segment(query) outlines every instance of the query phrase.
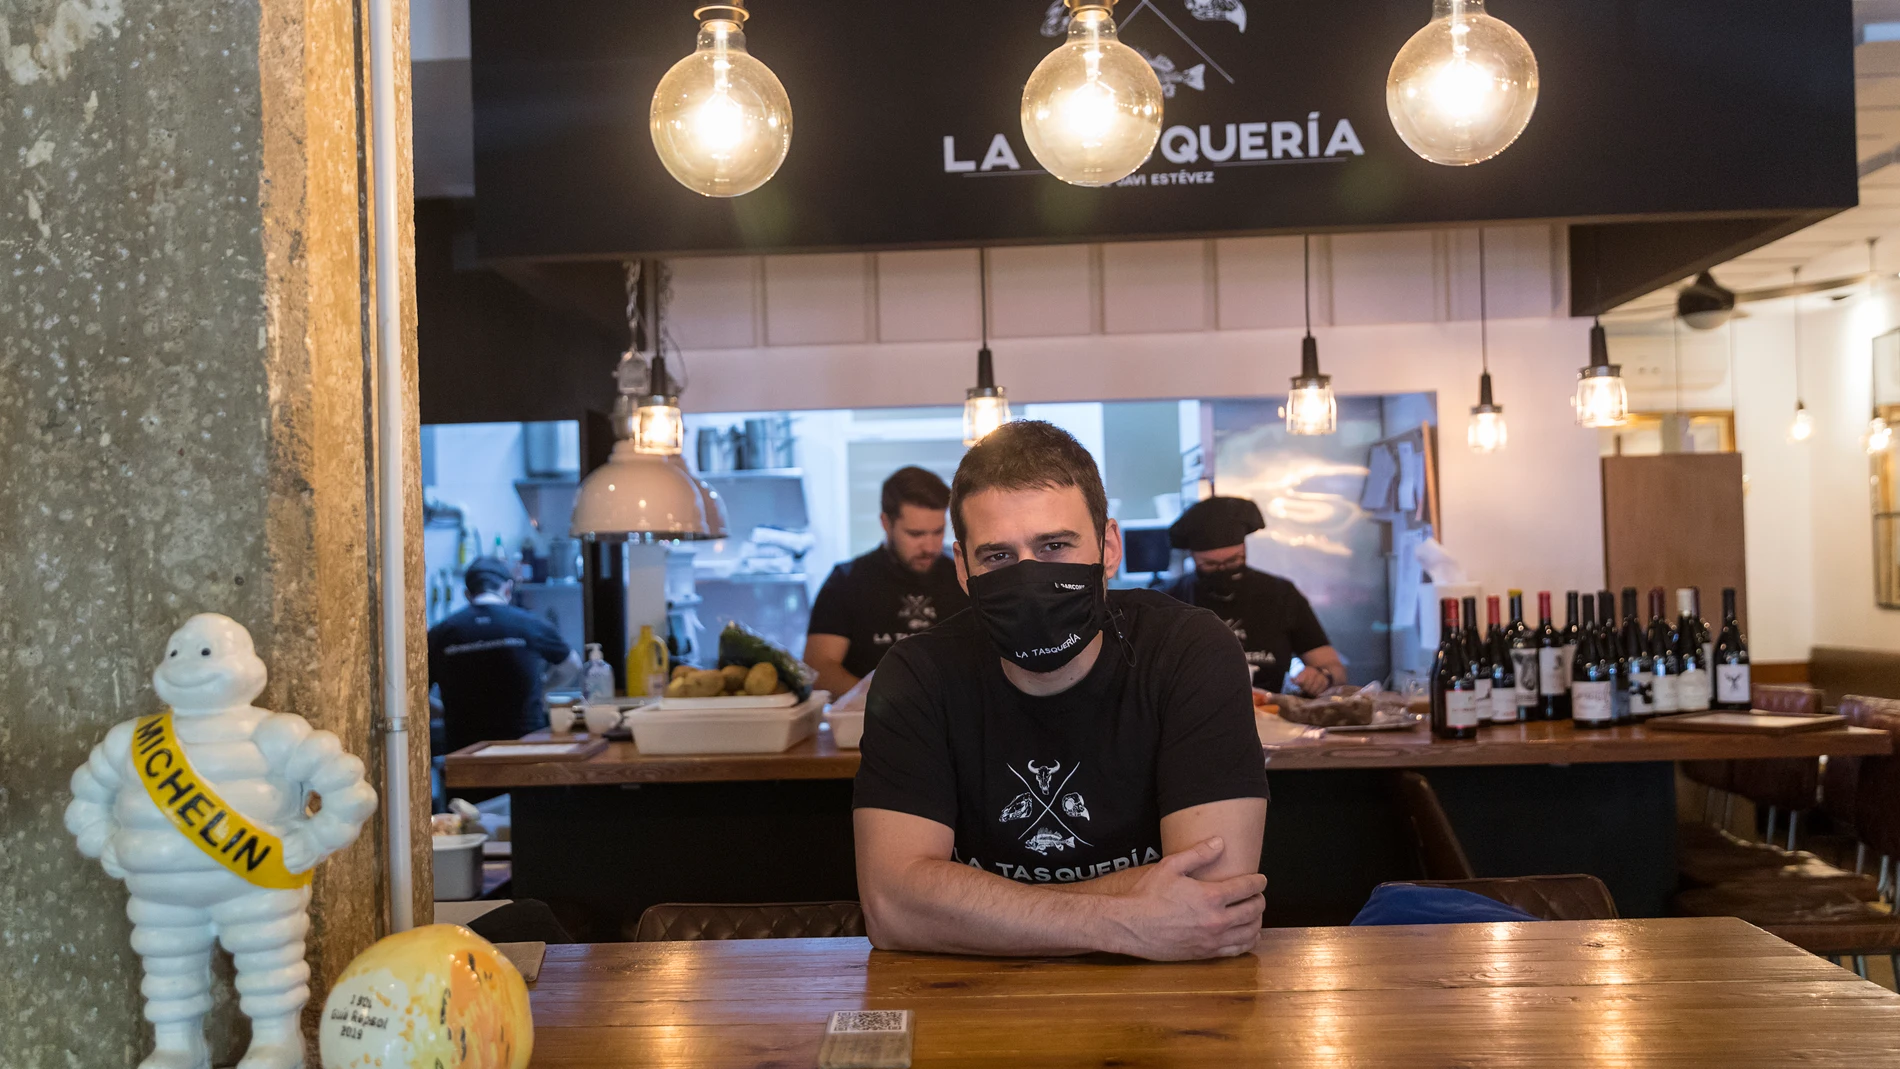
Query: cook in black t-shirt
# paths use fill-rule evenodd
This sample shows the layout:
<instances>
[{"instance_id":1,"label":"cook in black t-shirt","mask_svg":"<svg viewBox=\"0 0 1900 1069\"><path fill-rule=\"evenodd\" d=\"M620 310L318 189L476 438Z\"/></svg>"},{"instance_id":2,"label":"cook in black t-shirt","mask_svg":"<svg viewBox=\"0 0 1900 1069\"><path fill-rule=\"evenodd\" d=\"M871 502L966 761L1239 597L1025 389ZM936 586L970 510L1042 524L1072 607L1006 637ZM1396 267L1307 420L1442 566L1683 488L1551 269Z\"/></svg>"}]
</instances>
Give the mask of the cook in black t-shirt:
<instances>
[{"instance_id":1,"label":"cook in black t-shirt","mask_svg":"<svg viewBox=\"0 0 1900 1069\"><path fill-rule=\"evenodd\" d=\"M1026 695L1008 682L978 615L969 611L891 651L872 686L854 805L914 814L955 829L954 860L1025 883L1079 882L1162 860L1160 817L1192 806L1239 797L1266 797L1266 779L1245 668L1230 632L1212 615L1152 591L1113 591L1108 594L1111 634L1089 674L1067 691L1045 697Z\"/></svg>"},{"instance_id":2,"label":"cook in black t-shirt","mask_svg":"<svg viewBox=\"0 0 1900 1069\"><path fill-rule=\"evenodd\" d=\"M854 679L869 675L895 643L929 629L965 608L969 602L958 582L953 562L939 554L926 572L921 575L896 559L886 545L881 544L868 553L835 566L813 602L808 628L809 634L842 636L849 644L840 663Z\"/></svg>"},{"instance_id":3,"label":"cook in black t-shirt","mask_svg":"<svg viewBox=\"0 0 1900 1069\"><path fill-rule=\"evenodd\" d=\"M1343 661L1331 645L1309 602L1291 581L1246 566L1245 537L1265 526L1257 504L1246 498L1216 496L1199 501L1183 512L1169 530L1171 546L1191 551L1196 569L1168 586L1168 593L1183 601L1210 610L1220 617L1240 642L1253 673L1253 686L1268 691L1283 691L1290 662L1296 654L1306 666L1294 682L1310 696L1347 681Z\"/></svg>"},{"instance_id":4,"label":"cook in black t-shirt","mask_svg":"<svg viewBox=\"0 0 1900 1069\"><path fill-rule=\"evenodd\" d=\"M434 625L428 632L429 681L440 689L448 747L451 751L481 741L513 739L548 726L543 687L549 665L565 665L569 671L579 667L573 652L551 624L506 602L512 588L499 562L484 558L469 566L466 577L471 604Z\"/></svg>"},{"instance_id":5,"label":"cook in black t-shirt","mask_svg":"<svg viewBox=\"0 0 1900 1069\"><path fill-rule=\"evenodd\" d=\"M886 540L870 552L835 567L815 599L808 624L805 659L818 673L817 686L842 697L868 675L897 642L924 631L961 610L968 603L951 561L943 555L949 489L937 474L915 466L899 469L883 482L879 516Z\"/></svg>"},{"instance_id":6,"label":"cook in black t-shirt","mask_svg":"<svg viewBox=\"0 0 1900 1069\"><path fill-rule=\"evenodd\" d=\"M964 454L950 507L957 534L954 560L972 608L892 648L869 685L854 821L860 895L871 940L879 948L986 954L1060 954L1106 951L1167 960L1246 954L1259 940L1264 879L1257 870L1266 808L1265 774L1242 651L1216 617L1153 592L1108 593L1105 577L1119 569L1122 547L1093 458L1072 436L1046 422L1019 420L991 432Z\"/></svg>"}]
</instances>

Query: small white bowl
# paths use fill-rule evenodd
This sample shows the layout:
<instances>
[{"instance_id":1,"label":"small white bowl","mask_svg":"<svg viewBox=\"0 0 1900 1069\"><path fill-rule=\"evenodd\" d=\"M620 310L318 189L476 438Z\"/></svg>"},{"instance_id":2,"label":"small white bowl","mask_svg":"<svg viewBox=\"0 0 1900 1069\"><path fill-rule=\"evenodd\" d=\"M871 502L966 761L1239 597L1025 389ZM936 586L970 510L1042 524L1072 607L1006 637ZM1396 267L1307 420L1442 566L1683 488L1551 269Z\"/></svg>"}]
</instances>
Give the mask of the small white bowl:
<instances>
[{"instance_id":1,"label":"small white bowl","mask_svg":"<svg viewBox=\"0 0 1900 1069\"><path fill-rule=\"evenodd\" d=\"M589 735L602 736L620 726L622 713L618 706L602 704L588 705L584 713L585 724Z\"/></svg>"},{"instance_id":2,"label":"small white bowl","mask_svg":"<svg viewBox=\"0 0 1900 1069\"><path fill-rule=\"evenodd\" d=\"M553 733L566 735L572 732L577 718L574 706L562 704L550 707L549 712L550 728Z\"/></svg>"}]
</instances>

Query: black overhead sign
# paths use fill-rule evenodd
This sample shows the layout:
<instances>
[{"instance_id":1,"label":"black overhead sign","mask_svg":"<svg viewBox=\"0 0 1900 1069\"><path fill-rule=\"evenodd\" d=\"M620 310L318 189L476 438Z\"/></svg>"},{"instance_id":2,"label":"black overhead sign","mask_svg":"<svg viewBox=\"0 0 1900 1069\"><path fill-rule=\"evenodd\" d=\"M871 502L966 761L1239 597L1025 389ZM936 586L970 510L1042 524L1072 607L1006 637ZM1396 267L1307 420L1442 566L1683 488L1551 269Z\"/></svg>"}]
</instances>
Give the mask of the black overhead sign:
<instances>
[{"instance_id":1,"label":"black overhead sign","mask_svg":"<svg viewBox=\"0 0 1900 1069\"><path fill-rule=\"evenodd\" d=\"M865 3L859 0L754 0L750 50L780 75L795 109L793 145L781 172L761 190L733 200L705 199L677 185L659 164L647 132L648 101L660 76L695 43L692 0L472 0L479 254L486 258L619 258L640 254L956 245L1422 226L1495 220L1628 220L1829 214L1857 200L1850 0L1494 0L1489 10L1525 35L1540 60L1541 96L1526 133L1499 158L1470 168L1445 168L1414 157L1389 126L1382 94L1392 55L1431 16L1430 0L1120 0L1121 40L1147 54L1168 92L1162 140L1148 164L1118 186L1084 190L1037 172L1017 116L1025 77L1059 39L1060 0Z\"/></svg>"}]
</instances>

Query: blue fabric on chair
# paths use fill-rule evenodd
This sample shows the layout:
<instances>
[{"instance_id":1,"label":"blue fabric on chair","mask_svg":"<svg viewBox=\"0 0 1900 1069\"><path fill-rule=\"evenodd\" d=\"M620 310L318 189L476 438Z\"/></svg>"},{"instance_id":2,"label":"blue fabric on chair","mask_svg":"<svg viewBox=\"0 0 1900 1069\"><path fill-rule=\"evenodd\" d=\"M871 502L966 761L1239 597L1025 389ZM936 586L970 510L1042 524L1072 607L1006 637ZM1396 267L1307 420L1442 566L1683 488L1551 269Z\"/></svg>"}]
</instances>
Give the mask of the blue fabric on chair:
<instances>
[{"instance_id":1,"label":"blue fabric on chair","mask_svg":"<svg viewBox=\"0 0 1900 1069\"><path fill-rule=\"evenodd\" d=\"M1369 926L1518 921L1536 921L1540 918L1490 898L1465 890L1392 883L1377 887L1359 913L1351 922L1351 926Z\"/></svg>"}]
</instances>

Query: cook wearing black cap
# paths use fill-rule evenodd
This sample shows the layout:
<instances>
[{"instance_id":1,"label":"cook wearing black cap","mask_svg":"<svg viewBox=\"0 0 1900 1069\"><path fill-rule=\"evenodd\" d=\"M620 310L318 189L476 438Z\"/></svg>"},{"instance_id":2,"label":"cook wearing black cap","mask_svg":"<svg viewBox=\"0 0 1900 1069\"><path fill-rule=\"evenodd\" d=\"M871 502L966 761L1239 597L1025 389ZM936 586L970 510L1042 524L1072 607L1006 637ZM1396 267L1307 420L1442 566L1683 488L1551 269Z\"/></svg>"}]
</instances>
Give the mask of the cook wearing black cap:
<instances>
[{"instance_id":1,"label":"cook wearing black cap","mask_svg":"<svg viewBox=\"0 0 1900 1069\"><path fill-rule=\"evenodd\" d=\"M1254 501L1235 497L1212 497L1190 506L1169 529L1171 546L1190 551L1196 567L1169 586L1167 592L1181 600L1215 612L1235 634L1254 673L1254 687L1269 691L1282 691L1291 659L1297 654L1305 667L1292 682L1310 696L1347 681L1344 665L1306 599L1290 580L1246 566L1245 537L1266 525Z\"/></svg>"},{"instance_id":2,"label":"cook wearing black cap","mask_svg":"<svg viewBox=\"0 0 1900 1069\"><path fill-rule=\"evenodd\" d=\"M440 690L449 751L481 741L516 738L548 725L544 696L548 666L554 666L557 678L578 675L580 661L553 626L535 615L510 605L513 573L500 559L480 558L467 567L464 579L470 605L437 623L428 633L429 681Z\"/></svg>"}]
</instances>

